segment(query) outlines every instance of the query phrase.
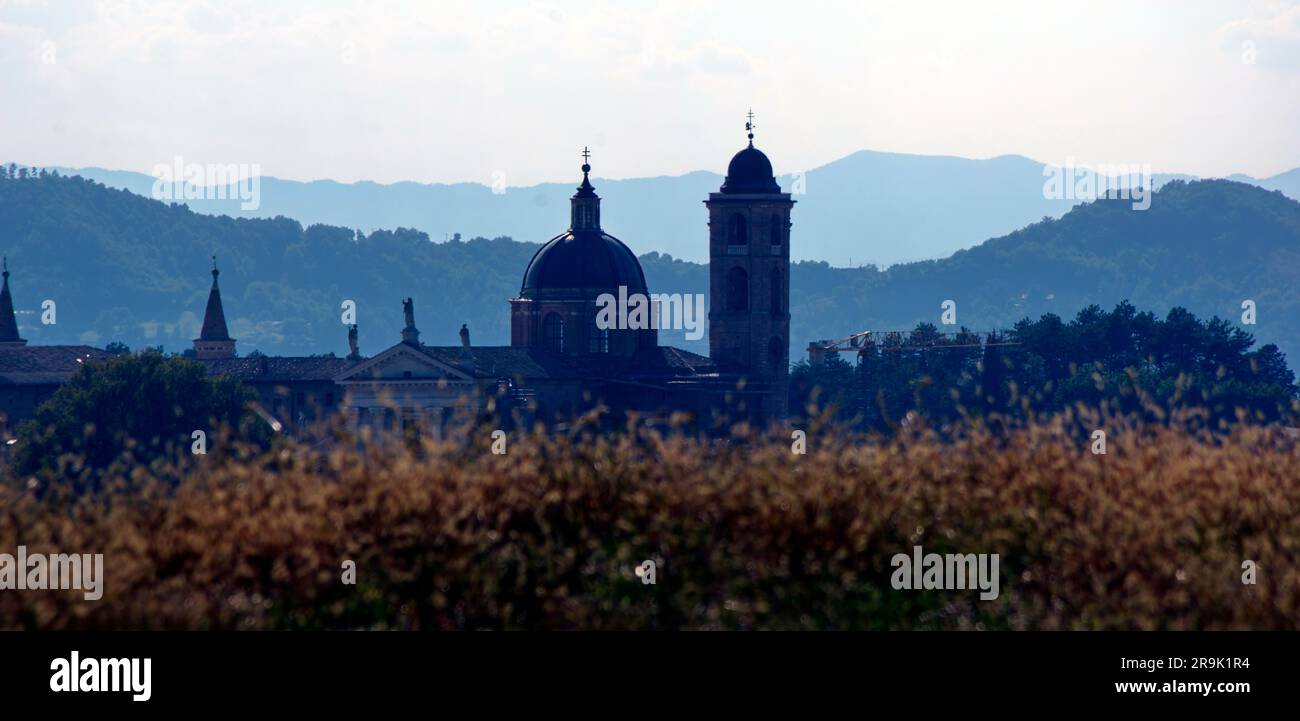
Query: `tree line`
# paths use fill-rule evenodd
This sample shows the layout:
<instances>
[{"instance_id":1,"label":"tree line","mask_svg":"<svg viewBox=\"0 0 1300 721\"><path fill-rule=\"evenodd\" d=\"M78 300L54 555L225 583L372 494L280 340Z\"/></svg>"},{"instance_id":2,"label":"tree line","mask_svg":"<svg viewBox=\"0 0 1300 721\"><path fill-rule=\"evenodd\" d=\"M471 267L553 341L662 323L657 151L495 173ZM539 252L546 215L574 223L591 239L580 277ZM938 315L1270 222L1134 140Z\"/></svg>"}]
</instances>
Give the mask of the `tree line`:
<instances>
[{"instance_id":1,"label":"tree line","mask_svg":"<svg viewBox=\"0 0 1300 721\"><path fill-rule=\"evenodd\" d=\"M963 328L955 336L961 343L944 340L934 324L921 323L908 333L846 353L830 354L817 366L804 359L792 367L790 408L806 416L821 409L864 429L890 432L914 417L939 426L962 418L992 416L1019 418L1081 406L1154 418L1175 410L1197 411L1200 423L1217 428L1243 418L1258 422L1293 422L1296 417L1297 389L1294 375L1275 344L1254 347L1253 335L1219 317L1201 320L1183 308L1174 308L1162 319L1125 301L1109 312L1095 305L1085 307L1069 323L1053 313L1017 322L1009 331L982 336Z\"/></svg>"}]
</instances>

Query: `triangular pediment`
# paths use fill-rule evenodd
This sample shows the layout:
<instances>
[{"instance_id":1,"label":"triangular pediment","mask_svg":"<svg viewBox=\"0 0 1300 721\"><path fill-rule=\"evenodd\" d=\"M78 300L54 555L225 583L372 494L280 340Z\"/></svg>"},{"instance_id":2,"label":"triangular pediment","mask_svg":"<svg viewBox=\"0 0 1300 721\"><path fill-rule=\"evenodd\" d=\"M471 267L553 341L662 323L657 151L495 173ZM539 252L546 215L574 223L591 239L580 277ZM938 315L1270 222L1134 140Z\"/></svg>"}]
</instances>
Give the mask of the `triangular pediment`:
<instances>
[{"instance_id":1,"label":"triangular pediment","mask_svg":"<svg viewBox=\"0 0 1300 721\"><path fill-rule=\"evenodd\" d=\"M404 344L398 344L348 369L335 378L336 382L425 380L472 381L472 377L465 371L437 360L417 348Z\"/></svg>"}]
</instances>

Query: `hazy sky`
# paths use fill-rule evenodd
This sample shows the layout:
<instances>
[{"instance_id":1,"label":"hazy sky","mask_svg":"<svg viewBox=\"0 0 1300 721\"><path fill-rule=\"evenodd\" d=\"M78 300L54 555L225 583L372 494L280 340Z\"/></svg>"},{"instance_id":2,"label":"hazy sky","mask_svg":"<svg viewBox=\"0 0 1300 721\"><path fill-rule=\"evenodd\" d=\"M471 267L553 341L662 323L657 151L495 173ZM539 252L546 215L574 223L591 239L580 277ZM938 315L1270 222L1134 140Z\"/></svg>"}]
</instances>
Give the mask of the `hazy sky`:
<instances>
[{"instance_id":1,"label":"hazy sky","mask_svg":"<svg viewBox=\"0 0 1300 721\"><path fill-rule=\"evenodd\" d=\"M744 112L754 106L758 139L781 173L809 169L860 149L983 157L1016 153L1047 162L1151 164L1157 172L1269 175L1300 166L1300 3L1290 2L1118 0L1112 1L882 2L706 2L695 0L544 2L417 0L411 2L84 0L0 0L0 160L43 165L94 166L150 172L159 163L257 163L264 174L299 179L490 183L497 176L511 186L574 178L580 147L590 144L597 175L608 178L676 174L703 168L720 172L743 141Z\"/></svg>"}]
</instances>

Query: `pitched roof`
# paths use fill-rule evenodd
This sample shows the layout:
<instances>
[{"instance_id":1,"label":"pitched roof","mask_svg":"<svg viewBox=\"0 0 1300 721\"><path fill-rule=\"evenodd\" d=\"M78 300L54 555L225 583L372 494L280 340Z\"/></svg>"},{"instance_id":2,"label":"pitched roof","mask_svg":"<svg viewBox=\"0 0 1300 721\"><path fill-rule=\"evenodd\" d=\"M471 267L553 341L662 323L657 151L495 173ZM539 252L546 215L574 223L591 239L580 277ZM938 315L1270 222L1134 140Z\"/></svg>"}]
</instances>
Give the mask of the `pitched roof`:
<instances>
[{"instance_id":1,"label":"pitched roof","mask_svg":"<svg viewBox=\"0 0 1300 721\"><path fill-rule=\"evenodd\" d=\"M358 362L344 358L330 357L292 357L263 356L255 357L207 359L198 359L212 375L227 375L246 382L302 381L327 381Z\"/></svg>"},{"instance_id":2,"label":"pitched roof","mask_svg":"<svg viewBox=\"0 0 1300 721\"><path fill-rule=\"evenodd\" d=\"M212 341L220 341L231 340L228 331L218 284L219 271L214 267L212 271L213 280L206 308L199 340Z\"/></svg>"},{"instance_id":3,"label":"pitched roof","mask_svg":"<svg viewBox=\"0 0 1300 721\"><path fill-rule=\"evenodd\" d=\"M85 345L57 346L28 346L20 348L0 349L0 385L60 384L67 381L84 360L106 358L110 353ZM227 375L246 382L303 381L329 381L336 375L357 362L343 358L327 357L268 357L197 359L214 375Z\"/></svg>"},{"instance_id":4,"label":"pitched roof","mask_svg":"<svg viewBox=\"0 0 1300 721\"><path fill-rule=\"evenodd\" d=\"M657 347L643 350L632 357L608 354L576 356L561 355L534 348L503 346L477 346L470 349L473 363L467 363L460 346L423 346L419 349L434 359L480 378L519 377L525 379L634 380L668 380L714 375L725 371L709 358L673 347Z\"/></svg>"},{"instance_id":5,"label":"pitched roof","mask_svg":"<svg viewBox=\"0 0 1300 721\"><path fill-rule=\"evenodd\" d=\"M109 353L89 346L79 345L56 345L52 346L30 346L0 350L0 385L25 385L58 384L66 382L85 360L108 357Z\"/></svg>"}]
</instances>

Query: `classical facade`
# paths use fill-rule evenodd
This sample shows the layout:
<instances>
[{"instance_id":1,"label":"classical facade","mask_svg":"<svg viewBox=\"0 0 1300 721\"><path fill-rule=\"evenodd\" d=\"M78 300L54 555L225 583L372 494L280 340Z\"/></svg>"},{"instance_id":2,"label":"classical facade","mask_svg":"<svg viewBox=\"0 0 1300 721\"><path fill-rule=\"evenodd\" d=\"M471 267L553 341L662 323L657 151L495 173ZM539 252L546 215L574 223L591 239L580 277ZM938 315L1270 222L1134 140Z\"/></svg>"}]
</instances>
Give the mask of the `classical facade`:
<instances>
[{"instance_id":1,"label":"classical facade","mask_svg":"<svg viewBox=\"0 0 1300 721\"><path fill-rule=\"evenodd\" d=\"M572 197L569 227L542 245L524 271L518 296L509 300L511 337L509 346L473 346L468 328L462 325L458 346L432 346L421 343L413 299L403 301L404 324L397 343L367 359L358 352L356 326L350 327L348 357L239 357L228 330L214 258L211 285L200 335L193 341L194 355L212 374L232 376L257 390L259 413L275 428L294 432L329 414L342 412L357 426L445 433L467 415L557 426L598 405L609 410L611 421L634 413L655 420L683 413L703 426L717 418L782 421L787 415L791 196L781 191L767 157L754 146L751 125L749 143L731 159L723 186L704 201L708 213L710 358L659 344L656 326L602 322L600 297L651 296L640 262L629 248L601 226L601 200L592 183L585 149L581 181ZM81 345L26 349L14 321L6 268L0 299L0 399L11 418L23 418L85 359L104 353ZM42 368L36 375L23 376L19 368Z\"/></svg>"}]
</instances>

